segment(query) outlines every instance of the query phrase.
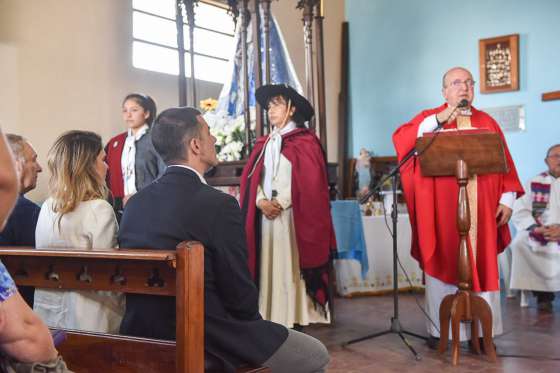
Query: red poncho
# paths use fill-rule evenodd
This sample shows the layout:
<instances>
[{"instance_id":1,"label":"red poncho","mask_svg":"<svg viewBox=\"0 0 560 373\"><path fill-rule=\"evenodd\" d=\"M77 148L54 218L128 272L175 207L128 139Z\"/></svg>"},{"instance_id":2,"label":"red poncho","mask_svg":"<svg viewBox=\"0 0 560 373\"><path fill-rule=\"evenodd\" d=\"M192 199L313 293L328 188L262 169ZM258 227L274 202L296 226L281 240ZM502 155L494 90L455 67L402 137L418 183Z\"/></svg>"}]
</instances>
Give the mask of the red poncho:
<instances>
[{"instance_id":1,"label":"red poncho","mask_svg":"<svg viewBox=\"0 0 560 373\"><path fill-rule=\"evenodd\" d=\"M457 284L457 269L459 237L456 224L458 193L458 185L455 177L422 177L418 160L414 157L401 168L401 179L409 213L412 230L412 255L427 274L449 284ZM470 252L473 271L472 282L474 291L492 291L499 290L499 278L497 255L505 249L511 240L508 224L497 228L496 213L501 195L505 192L516 192L518 197L524 193L504 137L498 125L488 114L472 108L471 127L486 129L500 135L502 139L509 171L507 174L490 174L477 176L477 212L478 216L476 260ZM444 104L438 108L424 111L418 115L410 122L399 127L392 136L399 161L415 146L419 124L427 117L444 110L448 105ZM456 121L446 124L444 128L457 128Z\"/></svg>"},{"instance_id":2,"label":"red poncho","mask_svg":"<svg viewBox=\"0 0 560 373\"><path fill-rule=\"evenodd\" d=\"M335 250L336 244L330 209L325 157L317 137L307 129L298 128L282 136L282 155L288 159L292 167L292 182L291 186L293 215L296 237L299 253L300 269L306 284L307 291L314 301L324 306L328 297L328 266L331 250ZM261 137L257 141L242 174L240 193L241 206L245 215L245 227L247 239L248 255L248 264L254 279L258 279L258 260L260 245L260 236L257 228L260 217L260 213L256 207L257 186L261 183L264 160L263 156L256 162L266 142L267 137ZM253 174L249 176L254 167Z\"/></svg>"}]
</instances>

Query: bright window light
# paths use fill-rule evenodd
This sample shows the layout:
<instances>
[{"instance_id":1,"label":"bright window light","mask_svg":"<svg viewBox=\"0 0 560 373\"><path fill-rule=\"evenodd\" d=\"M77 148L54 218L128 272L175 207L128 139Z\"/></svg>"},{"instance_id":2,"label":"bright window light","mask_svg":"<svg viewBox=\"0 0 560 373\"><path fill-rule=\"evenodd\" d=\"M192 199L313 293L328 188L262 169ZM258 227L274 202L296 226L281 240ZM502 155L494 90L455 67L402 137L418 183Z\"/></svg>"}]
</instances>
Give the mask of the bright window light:
<instances>
[{"instance_id":1,"label":"bright window light","mask_svg":"<svg viewBox=\"0 0 560 373\"><path fill-rule=\"evenodd\" d=\"M178 54L175 15L176 0L133 0L133 67L162 73L178 75ZM195 75L196 79L220 83L225 82L228 73L227 68L229 59L233 57L234 47L234 25L232 17L221 7L199 2L195 9L194 50ZM188 27L185 22L183 29L185 42L184 47L186 51L190 51L189 34ZM190 57L188 52L185 57L186 76L190 76Z\"/></svg>"},{"instance_id":2,"label":"bright window light","mask_svg":"<svg viewBox=\"0 0 560 373\"><path fill-rule=\"evenodd\" d=\"M136 41L133 44L133 66L137 68L163 73L178 75L179 71L178 62L178 55L177 50L153 45Z\"/></svg>"},{"instance_id":3,"label":"bright window light","mask_svg":"<svg viewBox=\"0 0 560 373\"><path fill-rule=\"evenodd\" d=\"M176 4L176 0L133 0L132 5L133 9L140 10L145 12L154 14L173 19L175 18Z\"/></svg>"},{"instance_id":4,"label":"bright window light","mask_svg":"<svg viewBox=\"0 0 560 373\"><path fill-rule=\"evenodd\" d=\"M137 40L141 40L177 48L177 37L176 24L168 20L138 12L133 12L133 37Z\"/></svg>"}]
</instances>

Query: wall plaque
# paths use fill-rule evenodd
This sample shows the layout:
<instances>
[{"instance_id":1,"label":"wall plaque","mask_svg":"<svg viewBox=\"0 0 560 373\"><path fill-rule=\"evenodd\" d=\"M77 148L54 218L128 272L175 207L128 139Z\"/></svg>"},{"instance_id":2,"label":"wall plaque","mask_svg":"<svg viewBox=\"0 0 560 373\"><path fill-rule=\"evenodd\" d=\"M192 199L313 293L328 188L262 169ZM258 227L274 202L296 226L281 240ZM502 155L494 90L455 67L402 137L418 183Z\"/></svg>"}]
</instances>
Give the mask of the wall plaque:
<instances>
[{"instance_id":1,"label":"wall plaque","mask_svg":"<svg viewBox=\"0 0 560 373\"><path fill-rule=\"evenodd\" d=\"M513 132L524 131L526 127L525 122L525 110L523 105L516 105L512 106L506 106L487 108L481 109L487 113L494 118L504 132Z\"/></svg>"},{"instance_id":2,"label":"wall plaque","mask_svg":"<svg viewBox=\"0 0 560 373\"><path fill-rule=\"evenodd\" d=\"M509 35L479 40L480 87L481 93L491 93L519 90L519 34Z\"/></svg>"}]
</instances>

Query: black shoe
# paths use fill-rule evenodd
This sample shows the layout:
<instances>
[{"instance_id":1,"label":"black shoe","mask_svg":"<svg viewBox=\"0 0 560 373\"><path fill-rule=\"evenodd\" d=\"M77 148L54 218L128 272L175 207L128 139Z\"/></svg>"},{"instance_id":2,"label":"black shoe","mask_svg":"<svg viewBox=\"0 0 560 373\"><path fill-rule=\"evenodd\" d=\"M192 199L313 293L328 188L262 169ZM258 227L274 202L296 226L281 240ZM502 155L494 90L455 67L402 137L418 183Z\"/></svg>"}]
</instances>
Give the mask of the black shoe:
<instances>
[{"instance_id":1,"label":"black shoe","mask_svg":"<svg viewBox=\"0 0 560 373\"><path fill-rule=\"evenodd\" d=\"M431 349L433 350L437 350L439 346L440 338L430 335L427 339L426 342L427 346Z\"/></svg>"},{"instance_id":2,"label":"black shoe","mask_svg":"<svg viewBox=\"0 0 560 373\"><path fill-rule=\"evenodd\" d=\"M304 326L303 326L299 324L294 324L293 328L292 329L299 332L304 333Z\"/></svg>"}]
</instances>

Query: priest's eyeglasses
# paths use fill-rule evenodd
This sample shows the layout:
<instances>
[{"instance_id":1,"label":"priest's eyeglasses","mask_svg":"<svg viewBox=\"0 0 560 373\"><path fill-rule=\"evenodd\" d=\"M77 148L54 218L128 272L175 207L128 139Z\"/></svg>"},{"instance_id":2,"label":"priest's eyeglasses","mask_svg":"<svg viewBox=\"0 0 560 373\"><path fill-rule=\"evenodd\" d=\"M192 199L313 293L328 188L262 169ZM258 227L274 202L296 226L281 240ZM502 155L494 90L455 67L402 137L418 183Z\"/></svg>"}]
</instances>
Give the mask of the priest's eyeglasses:
<instances>
[{"instance_id":1,"label":"priest's eyeglasses","mask_svg":"<svg viewBox=\"0 0 560 373\"><path fill-rule=\"evenodd\" d=\"M453 81L448 85L454 88L459 88L463 85L466 85L467 88L472 88L475 84L476 83L474 80L470 79L463 81L459 79Z\"/></svg>"}]
</instances>

